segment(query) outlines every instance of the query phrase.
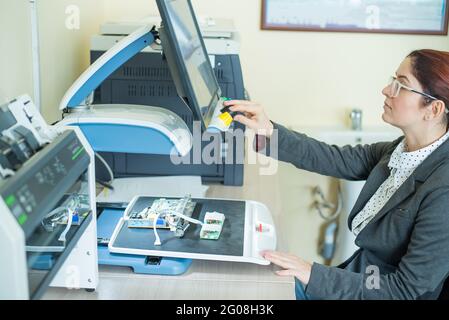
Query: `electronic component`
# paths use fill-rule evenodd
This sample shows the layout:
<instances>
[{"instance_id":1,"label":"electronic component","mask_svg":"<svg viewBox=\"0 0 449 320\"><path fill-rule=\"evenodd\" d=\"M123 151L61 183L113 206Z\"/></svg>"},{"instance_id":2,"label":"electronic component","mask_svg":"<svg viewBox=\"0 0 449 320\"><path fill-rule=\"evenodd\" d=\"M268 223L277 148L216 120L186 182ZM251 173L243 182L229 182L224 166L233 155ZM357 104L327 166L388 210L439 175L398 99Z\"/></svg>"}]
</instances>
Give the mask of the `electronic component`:
<instances>
[{"instance_id":1,"label":"electronic component","mask_svg":"<svg viewBox=\"0 0 449 320\"><path fill-rule=\"evenodd\" d=\"M190 195L188 195L181 199L168 199L162 198L154 201L151 206L145 208L139 212L131 212L128 218L128 228L148 228L169 229L177 234L177 236L182 237L188 226L188 222L181 215L187 217L191 217L195 207L195 202L192 201Z\"/></svg>"},{"instance_id":2,"label":"electronic component","mask_svg":"<svg viewBox=\"0 0 449 320\"><path fill-rule=\"evenodd\" d=\"M203 225L200 232L200 239L217 240L219 239L222 230L222 226L221 225L213 224L203 224Z\"/></svg>"},{"instance_id":3,"label":"electronic component","mask_svg":"<svg viewBox=\"0 0 449 320\"><path fill-rule=\"evenodd\" d=\"M69 196L64 200L64 204L56 208L46 215L42 221L41 224L47 232L54 232L55 228L59 225L67 225L67 232L71 225L80 225L83 220L90 212L89 201L86 195L78 194L75 193Z\"/></svg>"},{"instance_id":4,"label":"electronic component","mask_svg":"<svg viewBox=\"0 0 449 320\"><path fill-rule=\"evenodd\" d=\"M204 220L205 225L206 224L216 224L222 226L224 222L225 218L225 215L221 213L215 212L206 212Z\"/></svg>"},{"instance_id":5,"label":"electronic component","mask_svg":"<svg viewBox=\"0 0 449 320\"><path fill-rule=\"evenodd\" d=\"M202 226L200 233L200 239L217 240L219 238L222 230L225 218L225 215L221 213L215 212L206 212L204 220L204 224Z\"/></svg>"}]
</instances>

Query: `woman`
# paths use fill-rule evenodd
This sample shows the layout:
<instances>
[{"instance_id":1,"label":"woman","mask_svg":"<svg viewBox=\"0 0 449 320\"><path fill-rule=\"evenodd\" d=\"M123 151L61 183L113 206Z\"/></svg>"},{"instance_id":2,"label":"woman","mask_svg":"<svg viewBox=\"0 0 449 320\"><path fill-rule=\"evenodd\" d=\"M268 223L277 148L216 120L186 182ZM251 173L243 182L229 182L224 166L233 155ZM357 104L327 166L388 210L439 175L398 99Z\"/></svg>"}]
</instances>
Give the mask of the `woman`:
<instances>
[{"instance_id":1,"label":"woman","mask_svg":"<svg viewBox=\"0 0 449 320\"><path fill-rule=\"evenodd\" d=\"M240 112L234 119L254 130L266 132L265 137L270 138L276 130L278 137L278 155L280 160L292 163L299 168L325 175L348 180L367 180L349 217L348 226L356 236L355 242L360 248L346 261L337 267L326 266L316 263L311 264L294 255L278 252L263 252L265 258L284 269L277 273L282 276L294 276L296 283L296 297L300 299L437 299L449 272L449 117L449 53L432 50L419 50L411 53L400 65L390 83L381 91L385 98L384 111L382 117L384 121L402 130L405 135L392 142L381 142L377 144L339 147L328 145L269 121L262 107L249 101L228 101L231 111Z\"/></svg>"}]
</instances>

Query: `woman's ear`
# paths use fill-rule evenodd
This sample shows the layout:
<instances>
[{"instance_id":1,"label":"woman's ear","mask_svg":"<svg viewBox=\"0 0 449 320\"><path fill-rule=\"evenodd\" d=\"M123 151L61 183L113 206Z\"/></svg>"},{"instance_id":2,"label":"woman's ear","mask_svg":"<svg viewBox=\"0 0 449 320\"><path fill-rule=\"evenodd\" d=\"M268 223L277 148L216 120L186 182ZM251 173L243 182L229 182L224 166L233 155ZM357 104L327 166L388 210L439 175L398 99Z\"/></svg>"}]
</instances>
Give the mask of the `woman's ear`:
<instances>
[{"instance_id":1,"label":"woman's ear","mask_svg":"<svg viewBox=\"0 0 449 320\"><path fill-rule=\"evenodd\" d=\"M442 116L444 116L446 112L446 108L445 103L441 100L435 100L431 102L430 107L426 113L425 119L428 120L439 118Z\"/></svg>"}]
</instances>

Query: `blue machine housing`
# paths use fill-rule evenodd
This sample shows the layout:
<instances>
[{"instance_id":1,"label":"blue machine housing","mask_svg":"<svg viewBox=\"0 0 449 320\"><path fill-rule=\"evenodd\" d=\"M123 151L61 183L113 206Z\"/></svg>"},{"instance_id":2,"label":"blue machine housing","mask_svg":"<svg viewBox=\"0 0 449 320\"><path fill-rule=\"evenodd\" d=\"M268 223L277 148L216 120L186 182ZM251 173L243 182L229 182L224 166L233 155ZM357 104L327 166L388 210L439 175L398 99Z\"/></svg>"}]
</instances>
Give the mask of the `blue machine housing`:
<instances>
[{"instance_id":1,"label":"blue machine housing","mask_svg":"<svg viewBox=\"0 0 449 320\"><path fill-rule=\"evenodd\" d=\"M137 126L132 126L119 124L91 123L83 123L78 125L86 137L95 152L127 152L137 154L147 154L151 149L151 153L162 155L170 155L174 145L166 135L155 129ZM128 138L133 136L133 139Z\"/></svg>"},{"instance_id":2,"label":"blue machine housing","mask_svg":"<svg viewBox=\"0 0 449 320\"><path fill-rule=\"evenodd\" d=\"M100 265L107 265L131 267L135 273L147 274L170 275L179 275L185 273L191 265L192 261L191 259L170 258L166 257L162 258L124 254L118 254L110 253L106 244L112 235L115 228L121 217L123 218L124 210L116 209L104 209L97 221L97 230L98 238L105 242L103 244L98 246L98 260Z\"/></svg>"},{"instance_id":3,"label":"blue machine housing","mask_svg":"<svg viewBox=\"0 0 449 320\"><path fill-rule=\"evenodd\" d=\"M75 108L82 104L83 100L89 95L112 73L120 67L126 62L146 47L153 43L155 39L153 33L148 32L128 45L122 50L113 56L105 63L86 81L80 87L73 95L67 104L67 108Z\"/></svg>"}]
</instances>

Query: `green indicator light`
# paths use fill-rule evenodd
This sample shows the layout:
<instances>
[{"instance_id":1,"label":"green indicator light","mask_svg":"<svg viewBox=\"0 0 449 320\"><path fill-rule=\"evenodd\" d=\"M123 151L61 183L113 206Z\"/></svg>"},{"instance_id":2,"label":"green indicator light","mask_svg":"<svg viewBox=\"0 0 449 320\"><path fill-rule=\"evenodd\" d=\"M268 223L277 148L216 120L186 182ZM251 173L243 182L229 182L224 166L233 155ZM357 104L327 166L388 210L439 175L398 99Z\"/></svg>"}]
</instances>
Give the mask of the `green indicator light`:
<instances>
[{"instance_id":1,"label":"green indicator light","mask_svg":"<svg viewBox=\"0 0 449 320\"><path fill-rule=\"evenodd\" d=\"M84 150L84 148L83 147L79 147L79 148L72 157L72 160L76 160L79 156Z\"/></svg>"},{"instance_id":2,"label":"green indicator light","mask_svg":"<svg viewBox=\"0 0 449 320\"><path fill-rule=\"evenodd\" d=\"M20 225L22 225L27 221L28 217L27 215L23 213L24 214L22 214L18 217L18 221Z\"/></svg>"},{"instance_id":3,"label":"green indicator light","mask_svg":"<svg viewBox=\"0 0 449 320\"><path fill-rule=\"evenodd\" d=\"M11 195L7 197L5 201L7 206L10 207L11 207L15 204L16 200L15 196L13 195Z\"/></svg>"}]
</instances>

